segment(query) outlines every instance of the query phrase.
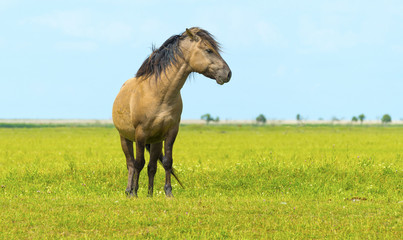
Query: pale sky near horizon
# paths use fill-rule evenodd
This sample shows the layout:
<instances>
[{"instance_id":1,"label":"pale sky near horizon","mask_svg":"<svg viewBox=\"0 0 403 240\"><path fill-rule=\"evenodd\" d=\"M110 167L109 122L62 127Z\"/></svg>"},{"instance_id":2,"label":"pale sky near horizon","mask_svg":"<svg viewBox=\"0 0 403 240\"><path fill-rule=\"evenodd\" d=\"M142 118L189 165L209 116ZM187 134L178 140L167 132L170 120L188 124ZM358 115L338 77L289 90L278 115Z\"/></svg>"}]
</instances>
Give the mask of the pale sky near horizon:
<instances>
[{"instance_id":1,"label":"pale sky near horizon","mask_svg":"<svg viewBox=\"0 0 403 240\"><path fill-rule=\"evenodd\" d=\"M403 1L353 1L349 0L333 1L272 1L268 0L250 1L173 0L169 1L91 0L40 0L36 1L20 0L0 0L0 119L32 118L37 119L110 119L113 101L123 83L134 75L142 62L150 54L152 44L159 46L172 35L179 34L189 27L196 26L206 29L224 46L222 55L232 69L233 77L228 84L221 86L214 81L198 74L189 79L182 90L184 106L182 119L198 119L207 112L222 119L253 119L261 113L268 119L294 119L298 113L310 120L338 118L347 120L362 113L369 119L378 119L385 113L391 114L393 120L403 119Z\"/></svg>"}]
</instances>

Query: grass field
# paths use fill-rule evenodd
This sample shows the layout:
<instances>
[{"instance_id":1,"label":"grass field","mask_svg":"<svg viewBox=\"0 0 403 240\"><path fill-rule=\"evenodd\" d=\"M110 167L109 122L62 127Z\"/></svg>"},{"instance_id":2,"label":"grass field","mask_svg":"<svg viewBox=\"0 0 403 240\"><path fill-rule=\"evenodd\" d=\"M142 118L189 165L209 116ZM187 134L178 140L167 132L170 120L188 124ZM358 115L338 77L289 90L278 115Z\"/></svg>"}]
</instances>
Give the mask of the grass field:
<instances>
[{"instance_id":1,"label":"grass field","mask_svg":"<svg viewBox=\"0 0 403 240\"><path fill-rule=\"evenodd\" d=\"M154 198L147 198L147 170L143 170L140 179L139 199L127 199L124 193L127 177L127 171L117 132L113 127L93 127L67 126L38 128L33 125L28 125L23 128L0 128L0 239L22 239L87 238L130 239L139 238L162 239L321 239L402 239L402 208L403 126L359 126L219 126L187 125L181 127L174 149L174 164L185 187L183 190L173 179L173 192L176 198L168 199L163 194L164 175L162 167L157 171Z\"/></svg>"}]
</instances>

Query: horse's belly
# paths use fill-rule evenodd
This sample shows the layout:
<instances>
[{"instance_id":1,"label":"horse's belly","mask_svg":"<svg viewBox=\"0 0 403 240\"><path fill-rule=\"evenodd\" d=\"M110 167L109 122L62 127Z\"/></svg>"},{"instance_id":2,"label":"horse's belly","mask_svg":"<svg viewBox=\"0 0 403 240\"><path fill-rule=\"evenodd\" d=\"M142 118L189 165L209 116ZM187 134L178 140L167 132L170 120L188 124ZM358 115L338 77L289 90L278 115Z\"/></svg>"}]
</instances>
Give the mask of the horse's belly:
<instances>
[{"instance_id":1,"label":"horse's belly","mask_svg":"<svg viewBox=\"0 0 403 240\"><path fill-rule=\"evenodd\" d=\"M128 112L123 109L116 108L113 112L113 120L114 124L120 135L132 141L136 141L136 129L140 127L142 136L146 141L148 143L154 143L164 141L166 136L170 129L178 126L180 121L180 115L173 113L169 111L163 111L157 114L153 117L145 118L138 116L133 116ZM138 118L143 120L136 123L133 122L133 118L136 119Z\"/></svg>"},{"instance_id":2,"label":"horse's belly","mask_svg":"<svg viewBox=\"0 0 403 240\"><path fill-rule=\"evenodd\" d=\"M159 142L163 141L168 133L172 128L176 128L179 124L180 120L180 115L167 111L163 111L156 115L156 116L151 123L150 121L150 126L148 127L149 133L147 137L147 143L152 143Z\"/></svg>"}]
</instances>

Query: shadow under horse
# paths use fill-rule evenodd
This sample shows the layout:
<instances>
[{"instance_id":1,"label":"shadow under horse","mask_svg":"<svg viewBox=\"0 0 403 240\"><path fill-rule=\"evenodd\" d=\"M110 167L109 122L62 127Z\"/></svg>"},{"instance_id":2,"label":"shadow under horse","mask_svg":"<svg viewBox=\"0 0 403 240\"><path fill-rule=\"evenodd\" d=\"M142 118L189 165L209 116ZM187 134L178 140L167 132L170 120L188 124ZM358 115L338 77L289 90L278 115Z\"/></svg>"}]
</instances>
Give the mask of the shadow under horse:
<instances>
[{"instance_id":1,"label":"shadow under horse","mask_svg":"<svg viewBox=\"0 0 403 240\"><path fill-rule=\"evenodd\" d=\"M167 197L172 197L171 174L175 177L172 166L173 162L172 156L173 146L178 132L182 110L182 100L180 91L190 73L196 72L215 80L219 85L229 82L232 74L229 67L220 54L220 45L208 31L194 27L187 30L181 34L172 36L164 42L160 48L153 50L150 56L146 58L134 77L126 81L121 88L114 102L112 115L114 124L120 135L121 145L126 158L128 177L126 192L129 196L137 196L139 185L139 175L145 164L144 152L146 147L150 153L150 160L148 166L148 174L149 180L148 195L153 196L154 177L157 169L157 161L160 160L165 170L165 193ZM135 141L136 154L134 158L133 143ZM162 152L164 143L164 155Z\"/></svg>"}]
</instances>

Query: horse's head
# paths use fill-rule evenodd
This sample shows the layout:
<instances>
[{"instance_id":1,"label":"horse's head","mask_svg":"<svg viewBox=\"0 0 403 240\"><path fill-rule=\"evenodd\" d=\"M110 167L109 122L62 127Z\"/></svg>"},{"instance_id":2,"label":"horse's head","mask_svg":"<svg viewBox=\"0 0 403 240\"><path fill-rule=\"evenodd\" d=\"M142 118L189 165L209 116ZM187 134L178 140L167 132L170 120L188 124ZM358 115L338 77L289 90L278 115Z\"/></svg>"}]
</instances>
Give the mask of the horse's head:
<instances>
[{"instance_id":1,"label":"horse's head","mask_svg":"<svg viewBox=\"0 0 403 240\"><path fill-rule=\"evenodd\" d=\"M184 47L183 51L187 56L187 60L189 65L192 69L192 71L200 73L209 78L215 79L217 83L221 85L225 83L229 82L232 74L230 69L228 65L220 55L220 48L219 43L215 41L212 35L206 31L202 29L196 28L186 29L187 31L182 34Z\"/></svg>"}]
</instances>

